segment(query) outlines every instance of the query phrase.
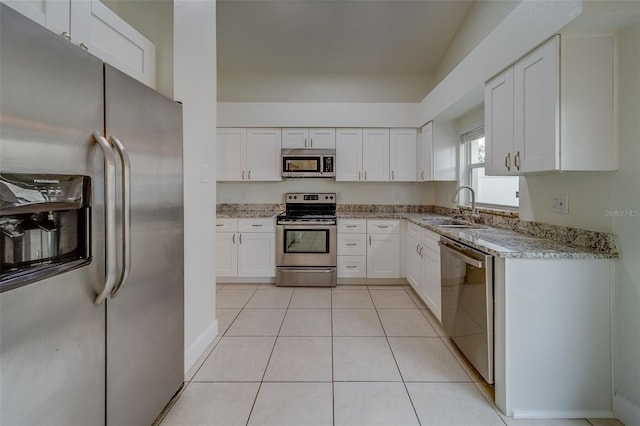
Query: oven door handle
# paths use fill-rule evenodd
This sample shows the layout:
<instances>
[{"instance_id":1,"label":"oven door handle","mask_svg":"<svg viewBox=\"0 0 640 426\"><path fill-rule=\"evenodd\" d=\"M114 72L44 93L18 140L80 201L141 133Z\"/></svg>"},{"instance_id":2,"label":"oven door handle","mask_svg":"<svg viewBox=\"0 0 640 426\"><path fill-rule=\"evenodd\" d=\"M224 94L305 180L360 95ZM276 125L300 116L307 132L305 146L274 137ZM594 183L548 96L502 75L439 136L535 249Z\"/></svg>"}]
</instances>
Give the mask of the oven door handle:
<instances>
[{"instance_id":1,"label":"oven door handle","mask_svg":"<svg viewBox=\"0 0 640 426\"><path fill-rule=\"evenodd\" d=\"M294 227L299 227L301 228L306 227L310 225L315 225L334 226L336 225L335 221L330 222L316 221L306 221L304 222L280 222L277 224L281 226Z\"/></svg>"},{"instance_id":2,"label":"oven door handle","mask_svg":"<svg viewBox=\"0 0 640 426\"><path fill-rule=\"evenodd\" d=\"M336 271L335 267L326 269L325 268L317 269L312 269L305 267L303 269L297 268L292 268L278 267L279 270L283 272L301 272L322 273L332 273Z\"/></svg>"},{"instance_id":3,"label":"oven door handle","mask_svg":"<svg viewBox=\"0 0 640 426\"><path fill-rule=\"evenodd\" d=\"M450 254L455 257L465 262L465 263L481 269L485 267L485 261L478 260L468 256L462 252L455 249L445 242L439 241L438 243L442 249L446 250Z\"/></svg>"}]
</instances>

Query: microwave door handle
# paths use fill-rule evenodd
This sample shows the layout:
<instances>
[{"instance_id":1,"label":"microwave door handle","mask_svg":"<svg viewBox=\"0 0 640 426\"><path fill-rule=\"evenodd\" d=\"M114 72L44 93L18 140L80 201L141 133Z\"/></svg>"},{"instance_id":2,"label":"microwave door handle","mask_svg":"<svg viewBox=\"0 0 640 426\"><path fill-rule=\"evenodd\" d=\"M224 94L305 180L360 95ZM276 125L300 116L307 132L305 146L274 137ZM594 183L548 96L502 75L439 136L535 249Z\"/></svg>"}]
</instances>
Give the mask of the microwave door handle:
<instances>
[{"instance_id":1,"label":"microwave door handle","mask_svg":"<svg viewBox=\"0 0 640 426\"><path fill-rule=\"evenodd\" d=\"M94 305L99 306L111 293L116 281L117 264L116 235L116 216L115 193L115 156L109 143L104 136L97 132L93 132L93 136L96 142L102 151L104 158L104 179L105 237L105 279L103 288L94 301Z\"/></svg>"},{"instance_id":2,"label":"microwave door handle","mask_svg":"<svg viewBox=\"0 0 640 426\"><path fill-rule=\"evenodd\" d=\"M122 163L122 222L123 220L122 229L123 238L122 249L122 270L117 282L111 294L112 298L116 297L126 282L130 274L131 264L131 170L130 159L127 150L119 139L111 135L110 139L118 154Z\"/></svg>"}]
</instances>

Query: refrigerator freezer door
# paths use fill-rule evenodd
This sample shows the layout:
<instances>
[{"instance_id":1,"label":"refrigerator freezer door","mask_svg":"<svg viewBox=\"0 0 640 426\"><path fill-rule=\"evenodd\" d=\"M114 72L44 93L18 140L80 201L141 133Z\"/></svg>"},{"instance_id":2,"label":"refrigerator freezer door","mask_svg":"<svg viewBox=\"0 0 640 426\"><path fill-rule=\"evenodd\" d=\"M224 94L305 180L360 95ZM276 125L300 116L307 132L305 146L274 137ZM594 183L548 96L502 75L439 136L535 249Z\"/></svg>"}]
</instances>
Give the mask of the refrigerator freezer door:
<instances>
[{"instance_id":1,"label":"refrigerator freezer door","mask_svg":"<svg viewBox=\"0 0 640 426\"><path fill-rule=\"evenodd\" d=\"M101 61L4 5L0 4L0 171L19 173L54 173L88 175L92 180L92 261L90 265L0 294L0 425L24 424L95 425L104 423L105 372L105 306L94 307L93 300L104 284L104 214L102 184L103 158L92 137L94 131L103 131L103 67Z\"/></svg>"},{"instance_id":2,"label":"refrigerator freezer door","mask_svg":"<svg viewBox=\"0 0 640 426\"><path fill-rule=\"evenodd\" d=\"M130 275L115 297L107 301L107 424L112 425L147 425L152 423L182 384L184 376L183 365L183 259L182 106L107 65L105 69L106 136L117 138L125 148L130 158L131 202L131 254ZM117 193L117 200L121 200L121 193ZM118 220L122 227L122 215Z\"/></svg>"}]
</instances>

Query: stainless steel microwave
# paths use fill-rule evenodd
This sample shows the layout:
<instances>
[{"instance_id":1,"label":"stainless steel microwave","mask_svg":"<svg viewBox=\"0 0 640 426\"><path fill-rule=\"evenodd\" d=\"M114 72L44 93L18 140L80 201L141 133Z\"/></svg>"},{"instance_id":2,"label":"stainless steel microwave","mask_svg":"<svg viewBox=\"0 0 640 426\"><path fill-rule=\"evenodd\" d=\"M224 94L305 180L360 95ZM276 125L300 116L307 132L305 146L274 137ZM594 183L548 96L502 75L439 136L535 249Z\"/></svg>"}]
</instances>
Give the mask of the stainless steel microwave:
<instances>
[{"instance_id":1,"label":"stainless steel microwave","mask_svg":"<svg viewBox=\"0 0 640 426\"><path fill-rule=\"evenodd\" d=\"M335 149L283 149L281 152L281 176L285 178L335 178Z\"/></svg>"}]
</instances>

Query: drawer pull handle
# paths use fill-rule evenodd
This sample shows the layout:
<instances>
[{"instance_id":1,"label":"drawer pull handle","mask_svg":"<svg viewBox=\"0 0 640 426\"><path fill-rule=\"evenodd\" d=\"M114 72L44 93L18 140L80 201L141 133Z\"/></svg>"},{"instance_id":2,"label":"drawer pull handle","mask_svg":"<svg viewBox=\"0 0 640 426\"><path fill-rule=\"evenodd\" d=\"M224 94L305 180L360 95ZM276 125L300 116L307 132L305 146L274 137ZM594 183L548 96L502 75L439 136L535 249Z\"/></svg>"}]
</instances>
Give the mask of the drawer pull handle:
<instances>
[{"instance_id":1,"label":"drawer pull handle","mask_svg":"<svg viewBox=\"0 0 640 426\"><path fill-rule=\"evenodd\" d=\"M252 227L261 227L264 225L260 224L252 224Z\"/></svg>"},{"instance_id":2,"label":"drawer pull handle","mask_svg":"<svg viewBox=\"0 0 640 426\"><path fill-rule=\"evenodd\" d=\"M348 243L345 245L350 246L357 246L357 243Z\"/></svg>"},{"instance_id":3,"label":"drawer pull handle","mask_svg":"<svg viewBox=\"0 0 640 426\"><path fill-rule=\"evenodd\" d=\"M222 227L225 225L223 224L216 224L216 227Z\"/></svg>"},{"instance_id":4,"label":"drawer pull handle","mask_svg":"<svg viewBox=\"0 0 640 426\"><path fill-rule=\"evenodd\" d=\"M378 225L376 226L380 229L386 229L391 227L388 225Z\"/></svg>"},{"instance_id":5,"label":"drawer pull handle","mask_svg":"<svg viewBox=\"0 0 640 426\"><path fill-rule=\"evenodd\" d=\"M359 226L355 225L346 225L347 228L356 228Z\"/></svg>"},{"instance_id":6,"label":"drawer pull handle","mask_svg":"<svg viewBox=\"0 0 640 426\"><path fill-rule=\"evenodd\" d=\"M348 269L354 269L357 267L354 265L349 265L345 267Z\"/></svg>"},{"instance_id":7,"label":"drawer pull handle","mask_svg":"<svg viewBox=\"0 0 640 426\"><path fill-rule=\"evenodd\" d=\"M236 236L235 232L232 236L232 243L234 244L236 243L235 234Z\"/></svg>"}]
</instances>

